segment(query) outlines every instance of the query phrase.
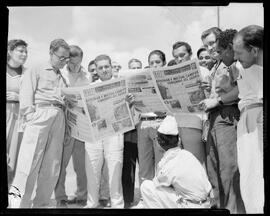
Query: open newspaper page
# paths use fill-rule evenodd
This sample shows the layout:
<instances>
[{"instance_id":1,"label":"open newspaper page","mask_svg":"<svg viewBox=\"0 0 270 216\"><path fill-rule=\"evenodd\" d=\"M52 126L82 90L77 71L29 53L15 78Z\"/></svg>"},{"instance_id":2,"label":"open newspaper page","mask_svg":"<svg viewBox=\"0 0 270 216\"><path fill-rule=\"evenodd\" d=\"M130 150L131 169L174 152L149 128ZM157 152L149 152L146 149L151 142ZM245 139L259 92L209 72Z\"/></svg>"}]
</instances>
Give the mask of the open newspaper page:
<instances>
[{"instance_id":1,"label":"open newspaper page","mask_svg":"<svg viewBox=\"0 0 270 216\"><path fill-rule=\"evenodd\" d=\"M116 134L121 134L130 130L134 129L134 124L130 110L125 98L127 94L127 87L125 79L121 78L122 79L114 79L107 81L96 83L86 87L83 87L82 94L83 99L85 102L85 108L87 112L92 129L95 140L100 140L104 138L112 136Z\"/></svg>"},{"instance_id":2,"label":"open newspaper page","mask_svg":"<svg viewBox=\"0 0 270 216\"><path fill-rule=\"evenodd\" d=\"M144 113L158 111L168 112L170 110L168 110L158 94L158 90L150 74L151 69L138 69L134 70L122 70L119 72L119 76L124 77L127 79L128 92L134 95L135 99L134 105L136 110L137 110L142 113Z\"/></svg>"},{"instance_id":3,"label":"open newspaper page","mask_svg":"<svg viewBox=\"0 0 270 216\"><path fill-rule=\"evenodd\" d=\"M93 142L93 134L90 122L89 121L87 114L87 112L84 107L84 103L81 96L82 95L82 91L81 87L71 87L69 88L62 88L62 94L64 94L67 100L68 101L72 101L72 106L68 105L66 111L66 122L71 134L71 136L79 140L87 142Z\"/></svg>"},{"instance_id":4,"label":"open newspaper page","mask_svg":"<svg viewBox=\"0 0 270 216\"><path fill-rule=\"evenodd\" d=\"M202 100L206 98L204 91L199 87L200 85L198 81L202 79L200 72L200 67L197 60L192 60L173 66L160 68L152 71L151 72L152 79L156 81L155 84L159 90L162 99L171 113L200 113L204 112L203 108L199 104Z\"/></svg>"}]
</instances>

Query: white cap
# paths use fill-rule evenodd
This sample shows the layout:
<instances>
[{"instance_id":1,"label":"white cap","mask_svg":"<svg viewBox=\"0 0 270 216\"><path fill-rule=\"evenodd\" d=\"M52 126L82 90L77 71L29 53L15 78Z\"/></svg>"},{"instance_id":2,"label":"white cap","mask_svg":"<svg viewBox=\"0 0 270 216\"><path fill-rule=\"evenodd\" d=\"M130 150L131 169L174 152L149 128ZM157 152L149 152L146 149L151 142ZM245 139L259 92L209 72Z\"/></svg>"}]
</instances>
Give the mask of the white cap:
<instances>
[{"instance_id":1,"label":"white cap","mask_svg":"<svg viewBox=\"0 0 270 216\"><path fill-rule=\"evenodd\" d=\"M158 132L166 135L178 135L178 127L175 117L168 115L163 121L158 129Z\"/></svg>"}]
</instances>

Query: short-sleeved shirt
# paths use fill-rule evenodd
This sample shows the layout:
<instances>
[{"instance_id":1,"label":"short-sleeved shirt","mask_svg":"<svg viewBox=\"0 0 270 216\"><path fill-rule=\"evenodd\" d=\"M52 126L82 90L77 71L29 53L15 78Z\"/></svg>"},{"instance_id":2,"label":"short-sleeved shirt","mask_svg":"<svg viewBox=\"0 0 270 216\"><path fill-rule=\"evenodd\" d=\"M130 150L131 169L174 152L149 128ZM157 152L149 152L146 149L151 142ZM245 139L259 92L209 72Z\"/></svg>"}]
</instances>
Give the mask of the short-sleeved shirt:
<instances>
[{"instance_id":1,"label":"short-sleeved shirt","mask_svg":"<svg viewBox=\"0 0 270 216\"><path fill-rule=\"evenodd\" d=\"M61 92L60 88L66 87L65 81L63 79L60 73L53 68L49 61L35 66L26 70L22 79L22 82L20 90L20 110L23 116L29 113L35 111L35 104L44 103L57 103L64 104L63 97L61 96Z\"/></svg>"},{"instance_id":2,"label":"short-sleeved shirt","mask_svg":"<svg viewBox=\"0 0 270 216\"><path fill-rule=\"evenodd\" d=\"M186 150L176 147L170 149L165 152L163 157L159 163L158 162L157 171L153 181L156 187L163 186L172 186L178 195L182 196L183 198L190 199L198 201L206 199L210 192L212 188L207 176L206 171L198 160L193 154Z\"/></svg>"}]
</instances>

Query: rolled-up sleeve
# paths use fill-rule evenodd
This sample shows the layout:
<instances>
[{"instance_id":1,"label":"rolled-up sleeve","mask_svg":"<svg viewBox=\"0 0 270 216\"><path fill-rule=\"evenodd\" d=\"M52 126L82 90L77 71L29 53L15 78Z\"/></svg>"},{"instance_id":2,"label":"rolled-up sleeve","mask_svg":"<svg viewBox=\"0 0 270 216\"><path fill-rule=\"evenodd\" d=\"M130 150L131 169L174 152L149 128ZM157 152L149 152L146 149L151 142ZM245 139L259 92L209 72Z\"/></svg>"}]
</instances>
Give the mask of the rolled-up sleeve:
<instances>
[{"instance_id":1,"label":"rolled-up sleeve","mask_svg":"<svg viewBox=\"0 0 270 216\"><path fill-rule=\"evenodd\" d=\"M22 82L20 88L20 96L19 94L20 102L20 111L22 115L27 115L27 114L35 111L34 100L34 95L36 90L37 84L37 70L36 68L32 68L26 70L22 78Z\"/></svg>"}]
</instances>

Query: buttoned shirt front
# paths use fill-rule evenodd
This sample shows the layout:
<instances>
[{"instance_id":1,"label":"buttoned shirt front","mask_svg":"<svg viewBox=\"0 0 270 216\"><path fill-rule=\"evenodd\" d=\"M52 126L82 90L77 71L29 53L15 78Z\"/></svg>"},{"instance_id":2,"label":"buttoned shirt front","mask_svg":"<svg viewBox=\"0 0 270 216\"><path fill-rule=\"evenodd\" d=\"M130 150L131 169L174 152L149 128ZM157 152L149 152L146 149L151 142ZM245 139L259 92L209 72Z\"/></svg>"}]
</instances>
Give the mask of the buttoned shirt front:
<instances>
[{"instance_id":1,"label":"buttoned shirt front","mask_svg":"<svg viewBox=\"0 0 270 216\"><path fill-rule=\"evenodd\" d=\"M57 103L64 104L63 98L61 95L60 87L61 88L66 86L60 73L55 71L50 62L46 62L35 66L26 70L24 75L22 79L22 82L20 90L20 110L23 116L29 113L35 111L35 105L41 103Z\"/></svg>"},{"instance_id":2,"label":"buttoned shirt front","mask_svg":"<svg viewBox=\"0 0 270 216\"><path fill-rule=\"evenodd\" d=\"M201 164L193 154L186 150L176 147L170 149L165 152L163 157L159 163L158 163L156 175L153 180L156 187L165 186L169 187L173 187L176 193L182 197L186 199L190 199L198 201L205 200L208 196L211 190L211 185L208 179L206 172Z\"/></svg>"}]
</instances>

